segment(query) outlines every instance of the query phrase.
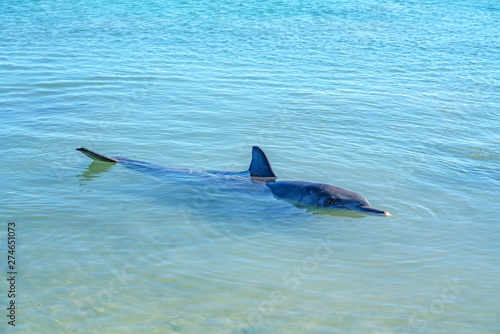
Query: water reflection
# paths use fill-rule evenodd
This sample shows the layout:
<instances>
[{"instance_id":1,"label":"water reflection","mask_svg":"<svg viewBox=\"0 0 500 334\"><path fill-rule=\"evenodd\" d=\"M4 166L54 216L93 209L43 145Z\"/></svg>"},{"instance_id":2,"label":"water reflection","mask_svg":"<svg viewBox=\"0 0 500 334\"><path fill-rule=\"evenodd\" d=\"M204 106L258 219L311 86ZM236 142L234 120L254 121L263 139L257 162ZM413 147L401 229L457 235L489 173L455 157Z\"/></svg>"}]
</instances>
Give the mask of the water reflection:
<instances>
[{"instance_id":1,"label":"water reflection","mask_svg":"<svg viewBox=\"0 0 500 334\"><path fill-rule=\"evenodd\" d=\"M95 161L93 161L86 169L84 173L80 175L76 175L80 181L80 185L85 185L87 180L88 181L97 177L102 173L108 171L111 167L115 165L114 163Z\"/></svg>"}]
</instances>

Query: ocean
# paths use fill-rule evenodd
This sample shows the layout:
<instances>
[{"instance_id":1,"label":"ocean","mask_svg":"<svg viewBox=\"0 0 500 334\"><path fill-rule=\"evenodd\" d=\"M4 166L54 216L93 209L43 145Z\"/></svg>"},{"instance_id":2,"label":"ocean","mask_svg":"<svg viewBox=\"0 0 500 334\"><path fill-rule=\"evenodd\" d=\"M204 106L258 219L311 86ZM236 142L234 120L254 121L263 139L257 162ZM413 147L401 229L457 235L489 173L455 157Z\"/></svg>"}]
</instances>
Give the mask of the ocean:
<instances>
[{"instance_id":1,"label":"ocean","mask_svg":"<svg viewBox=\"0 0 500 334\"><path fill-rule=\"evenodd\" d=\"M386 334L427 333L500 333L500 227L499 223L500 173L500 3L496 1L392 0L260 0L256 1L212 0L129 1L123 0L1 0L0 21L0 177L1 309L0 326L8 332L27 333L368 333ZM119 156L177 167L230 171L246 171L255 145L264 149L278 178L329 183L361 193L375 208L391 212L392 218L342 211L321 213L281 200L254 184L247 192L210 182L193 183L173 174L157 178L116 165L94 163L74 149L83 146L109 156ZM16 248L7 248L12 239Z\"/></svg>"}]
</instances>

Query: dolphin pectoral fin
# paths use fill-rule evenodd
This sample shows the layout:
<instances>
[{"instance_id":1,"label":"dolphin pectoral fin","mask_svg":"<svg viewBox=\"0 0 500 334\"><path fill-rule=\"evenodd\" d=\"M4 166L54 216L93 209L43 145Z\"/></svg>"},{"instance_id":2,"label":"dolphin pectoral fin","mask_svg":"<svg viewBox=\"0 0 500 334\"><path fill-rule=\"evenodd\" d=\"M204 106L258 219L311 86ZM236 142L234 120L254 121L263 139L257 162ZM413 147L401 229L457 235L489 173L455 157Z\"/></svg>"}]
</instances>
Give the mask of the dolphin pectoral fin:
<instances>
[{"instance_id":1,"label":"dolphin pectoral fin","mask_svg":"<svg viewBox=\"0 0 500 334\"><path fill-rule=\"evenodd\" d=\"M361 206L357 208L361 211L363 211L380 215L382 215L390 217L391 215L390 213L386 211L380 210L367 206Z\"/></svg>"},{"instance_id":2,"label":"dolphin pectoral fin","mask_svg":"<svg viewBox=\"0 0 500 334\"><path fill-rule=\"evenodd\" d=\"M267 157L263 151L259 147L255 146L252 149L252 159L249 168L250 175L253 177L272 178L277 178L271 167Z\"/></svg>"},{"instance_id":3,"label":"dolphin pectoral fin","mask_svg":"<svg viewBox=\"0 0 500 334\"><path fill-rule=\"evenodd\" d=\"M77 150L81 152L92 159L95 160L99 161L116 163L119 162L118 160L104 155L98 153L88 149L84 148L78 148L75 150Z\"/></svg>"}]
</instances>

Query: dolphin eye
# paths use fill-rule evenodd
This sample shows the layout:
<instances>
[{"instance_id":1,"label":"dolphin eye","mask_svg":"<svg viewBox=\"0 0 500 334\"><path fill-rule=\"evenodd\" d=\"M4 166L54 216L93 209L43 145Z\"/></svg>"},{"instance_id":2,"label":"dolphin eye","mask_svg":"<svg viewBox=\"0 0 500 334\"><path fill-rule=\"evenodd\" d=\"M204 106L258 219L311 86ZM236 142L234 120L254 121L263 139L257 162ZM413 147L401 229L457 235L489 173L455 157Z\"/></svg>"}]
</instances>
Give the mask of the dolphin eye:
<instances>
[{"instance_id":1,"label":"dolphin eye","mask_svg":"<svg viewBox=\"0 0 500 334\"><path fill-rule=\"evenodd\" d=\"M329 198L325 201L326 205L331 206L335 205L336 203L336 202L333 198Z\"/></svg>"}]
</instances>

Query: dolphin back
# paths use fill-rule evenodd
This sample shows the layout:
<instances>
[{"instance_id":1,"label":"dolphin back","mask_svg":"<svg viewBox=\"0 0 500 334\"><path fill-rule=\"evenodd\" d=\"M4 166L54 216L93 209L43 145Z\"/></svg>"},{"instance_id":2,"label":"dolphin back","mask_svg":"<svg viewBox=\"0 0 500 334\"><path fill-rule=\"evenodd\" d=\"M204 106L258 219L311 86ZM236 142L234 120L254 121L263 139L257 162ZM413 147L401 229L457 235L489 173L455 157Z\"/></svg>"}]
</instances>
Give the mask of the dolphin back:
<instances>
[{"instance_id":1,"label":"dolphin back","mask_svg":"<svg viewBox=\"0 0 500 334\"><path fill-rule=\"evenodd\" d=\"M255 146L252 149L252 159L249 168L250 176L255 177L269 177L276 178L276 176L272 169L267 157L263 151L259 147Z\"/></svg>"}]
</instances>

